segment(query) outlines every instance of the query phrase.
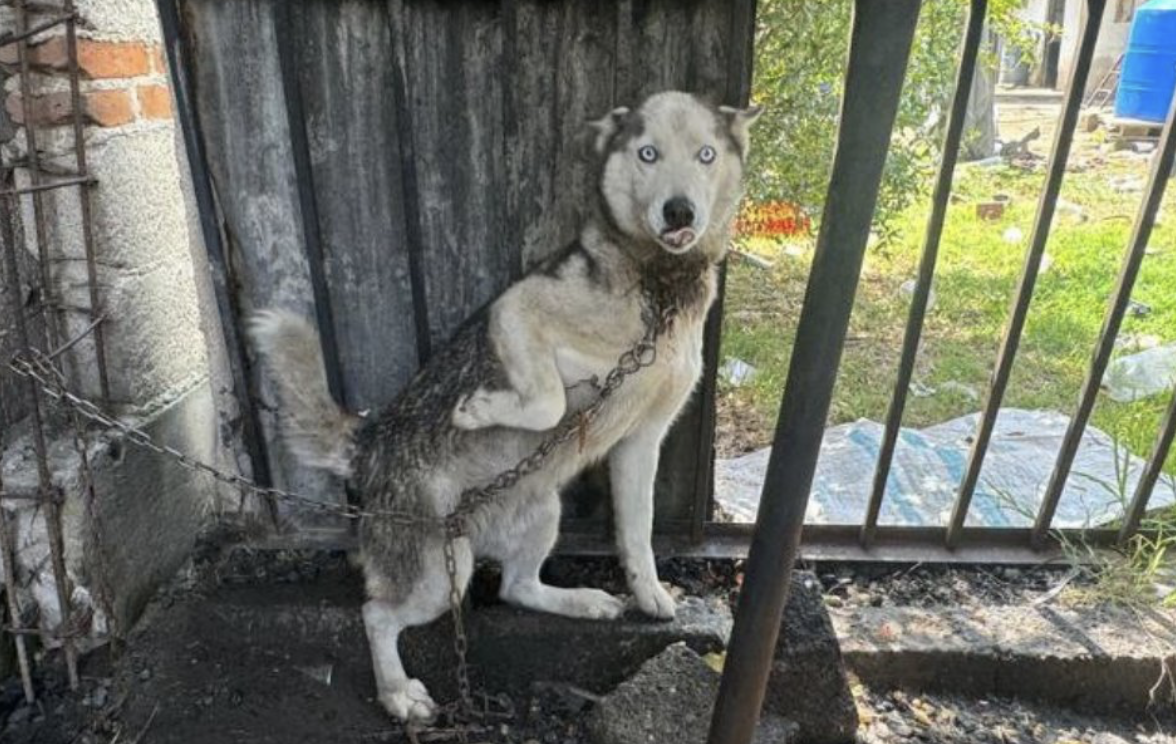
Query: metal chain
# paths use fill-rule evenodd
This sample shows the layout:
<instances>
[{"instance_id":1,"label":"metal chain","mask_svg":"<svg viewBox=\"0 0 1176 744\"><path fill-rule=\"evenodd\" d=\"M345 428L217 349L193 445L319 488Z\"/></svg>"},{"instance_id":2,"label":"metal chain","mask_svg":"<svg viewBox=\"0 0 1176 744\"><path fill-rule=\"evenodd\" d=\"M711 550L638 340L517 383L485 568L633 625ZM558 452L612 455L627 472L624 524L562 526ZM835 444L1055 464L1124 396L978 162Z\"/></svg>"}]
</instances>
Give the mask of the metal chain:
<instances>
[{"instance_id":1,"label":"metal chain","mask_svg":"<svg viewBox=\"0 0 1176 744\"><path fill-rule=\"evenodd\" d=\"M403 526L438 528L443 531L445 568L450 582L449 600L454 624L454 648L459 699L457 708L468 716L476 716L467 663L468 639L463 622L462 591L456 556L456 540L468 535L470 517L526 477L538 471L557 448L578 437L583 444L589 426L610 398L629 376L655 363L657 339L672 327L677 311L674 306L660 307L647 291L642 318L645 329L643 337L619 357L616 365L605 377L603 383L593 380L598 395L590 405L566 416L537 448L513 467L500 473L486 485L468 488L460 494L457 507L446 517L429 517L402 510L368 510L345 504L324 502L280 488L263 486L239 474L223 471L167 445L158 444L143 430L106 414L95 404L70 392L46 355L35 351L17 355L7 364L12 371L35 381L50 397L105 429L118 431L134 444L175 461L186 469L203 474L262 498L283 500L320 512L329 512L348 519L384 519ZM464 742L465 731L459 725L458 736Z\"/></svg>"},{"instance_id":2,"label":"metal chain","mask_svg":"<svg viewBox=\"0 0 1176 744\"><path fill-rule=\"evenodd\" d=\"M583 442L587 428L626 378L656 362L656 342L660 335L671 328L677 313L676 307L659 308L650 296L646 295L648 306L643 314L644 336L620 356L616 365L606 376L603 383L593 382L598 391L596 399L588 406L563 418L551 434L532 453L510 469L502 472L487 485L468 489L461 494L457 508L446 520L445 563L450 585L450 606L454 619L454 650L457 663L456 672L460 704L467 714L473 713L467 658L468 642L462 617L461 583L458 575L455 548L456 539L468 534L469 517L503 492L513 487L523 478L539 470L555 449L578 437Z\"/></svg>"}]
</instances>

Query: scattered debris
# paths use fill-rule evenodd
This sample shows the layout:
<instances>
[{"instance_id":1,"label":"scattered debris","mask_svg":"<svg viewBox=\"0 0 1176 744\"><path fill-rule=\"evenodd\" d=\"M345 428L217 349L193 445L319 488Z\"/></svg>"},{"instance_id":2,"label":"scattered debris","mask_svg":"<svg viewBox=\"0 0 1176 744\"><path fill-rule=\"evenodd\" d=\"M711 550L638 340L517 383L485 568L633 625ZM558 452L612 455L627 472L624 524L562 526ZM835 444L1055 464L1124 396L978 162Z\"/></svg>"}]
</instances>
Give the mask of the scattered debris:
<instances>
[{"instance_id":1,"label":"scattered debris","mask_svg":"<svg viewBox=\"0 0 1176 744\"><path fill-rule=\"evenodd\" d=\"M332 677L334 668L333 664L326 663L312 666L295 666L295 670L313 680L327 686L331 686Z\"/></svg>"},{"instance_id":2,"label":"scattered debris","mask_svg":"<svg viewBox=\"0 0 1176 744\"><path fill-rule=\"evenodd\" d=\"M1124 403L1131 402L1159 394L1171 388L1176 380L1176 343L1164 346L1155 346L1131 355L1120 357L1110 363L1102 380L1102 390L1114 401Z\"/></svg>"},{"instance_id":3,"label":"scattered debris","mask_svg":"<svg viewBox=\"0 0 1176 744\"><path fill-rule=\"evenodd\" d=\"M1008 228L1003 232L1002 237L1005 242L1011 244L1018 244L1022 241L1024 234L1022 230L1018 227L1013 226Z\"/></svg>"},{"instance_id":4,"label":"scattered debris","mask_svg":"<svg viewBox=\"0 0 1176 744\"><path fill-rule=\"evenodd\" d=\"M740 359L732 357L728 357L724 361L719 370L720 377L728 383L736 387L742 386L753 381L759 371L750 364Z\"/></svg>"},{"instance_id":5,"label":"scattered debris","mask_svg":"<svg viewBox=\"0 0 1176 744\"><path fill-rule=\"evenodd\" d=\"M1056 209L1061 214L1070 216L1079 222L1086 222L1089 218L1082 206L1076 203L1063 199L1059 198L1056 203Z\"/></svg>"},{"instance_id":6,"label":"scattered debris","mask_svg":"<svg viewBox=\"0 0 1176 744\"><path fill-rule=\"evenodd\" d=\"M1027 156L1033 158L1038 157L1029 151L1028 144L1040 138L1041 134L1041 130L1038 126L1018 140L1001 143L998 152L1001 157L1007 160L1013 160Z\"/></svg>"},{"instance_id":7,"label":"scattered debris","mask_svg":"<svg viewBox=\"0 0 1176 744\"><path fill-rule=\"evenodd\" d=\"M1136 300L1129 300L1127 310L1130 315L1134 317L1141 317L1150 314L1152 310L1151 306Z\"/></svg>"},{"instance_id":8,"label":"scattered debris","mask_svg":"<svg viewBox=\"0 0 1176 744\"><path fill-rule=\"evenodd\" d=\"M769 270L775 265L766 259L749 252L734 249L729 252L741 262L758 269Z\"/></svg>"},{"instance_id":9,"label":"scattered debris","mask_svg":"<svg viewBox=\"0 0 1176 744\"><path fill-rule=\"evenodd\" d=\"M1141 192L1145 186L1145 179L1138 176L1117 176L1110 179L1108 183L1113 190L1120 193L1130 193Z\"/></svg>"},{"instance_id":10,"label":"scattered debris","mask_svg":"<svg viewBox=\"0 0 1176 744\"><path fill-rule=\"evenodd\" d=\"M939 391L947 393L954 393L966 398L971 401L976 402L980 400L980 392L973 386L953 380L950 380L943 383L939 386Z\"/></svg>"},{"instance_id":11,"label":"scattered debris","mask_svg":"<svg viewBox=\"0 0 1176 744\"><path fill-rule=\"evenodd\" d=\"M917 398L924 398L936 395L937 389L916 380L912 380L908 387L910 394Z\"/></svg>"},{"instance_id":12,"label":"scattered debris","mask_svg":"<svg viewBox=\"0 0 1176 744\"><path fill-rule=\"evenodd\" d=\"M858 689L858 700L863 722L858 741L862 744L894 744L910 742L932 742L940 744L1170 744L1172 738L1163 731L1170 722L1158 723L1150 717L1140 721L1109 721L1053 706L990 696L978 699L957 695L929 693L914 694L902 691L876 691L863 687Z\"/></svg>"},{"instance_id":13,"label":"scattered debris","mask_svg":"<svg viewBox=\"0 0 1176 744\"><path fill-rule=\"evenodd\" d=\"M915 290L917 285L917 280L910 279L903 282L900 286L900 292L905 296L909 297L913 296ZM933 287L928 293L927 310L929 312L935 308L937 301L937 296Z\"/></svg>"},{"instance_id":14,"label":"scattered debris","mask_svg":"<svg viewBox=\"0 0 1176 744\"><path fill-rule=\"evenodd\" d=\"M979 219L988 220L995 220L999 219L1004 215L1008 200L995 200L976 203L976 215Z\"/></svg>"}]
</instances>

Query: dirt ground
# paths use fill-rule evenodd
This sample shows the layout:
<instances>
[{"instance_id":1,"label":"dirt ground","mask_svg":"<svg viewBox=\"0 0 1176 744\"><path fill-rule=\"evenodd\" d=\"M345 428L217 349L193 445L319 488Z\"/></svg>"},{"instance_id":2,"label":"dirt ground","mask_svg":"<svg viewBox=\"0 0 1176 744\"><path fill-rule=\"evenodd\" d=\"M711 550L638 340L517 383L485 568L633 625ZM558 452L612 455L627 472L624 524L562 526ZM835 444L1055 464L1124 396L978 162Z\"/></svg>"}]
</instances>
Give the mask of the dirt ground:
<instances>
[{"instance_id":1,"label":"dirt ground","mask_svg":"<svg viewBox=\"0 0 1176 744\"><path fill-rule=\"evenodd\" d=\"M232 638L219 608L224 597L245 594L262 607L292 593L312 590L356 604L362 587L342 555L237 552L226 558L205 554L155 600L144 621L115 661L108 649L94 653L82 663L82 690L69 693L59 668L51 663L38 679L40 700L33 709L22 705L18 680L10 678L0 690L0 739L7 744L105 744L269 742L410 742L404 729L389 720L375 702L364 644L340 644L327 664L295 646L277 651L271 643L245 648ZM859 686L854 691L862 721L858 740L864 744L903 742L1025 742L1114 744L1176 742L1174 722L1119 720L1020 701L872 690ZM918 567L864 573L849 566L816 566L828 602L908 605L1022 603L1041 598L1069 579L1064 571L1011 569L967 570ZM587 741L584 722L595 696L571 688L536 688L528 698L493 702L489 717L471 729L471 741L528 744L576 744ZM677 559L661 563L662 576L686 593L736 601L742 576L740 562ZM624 578L613 559L553 559L546 570L548 580L561 585L591 585L621 592ZM481 570L473 597L475 609L494 600L496 572ZM457 741L451 731L418 733L420 742Z\"/></svg>"}]
</instances>

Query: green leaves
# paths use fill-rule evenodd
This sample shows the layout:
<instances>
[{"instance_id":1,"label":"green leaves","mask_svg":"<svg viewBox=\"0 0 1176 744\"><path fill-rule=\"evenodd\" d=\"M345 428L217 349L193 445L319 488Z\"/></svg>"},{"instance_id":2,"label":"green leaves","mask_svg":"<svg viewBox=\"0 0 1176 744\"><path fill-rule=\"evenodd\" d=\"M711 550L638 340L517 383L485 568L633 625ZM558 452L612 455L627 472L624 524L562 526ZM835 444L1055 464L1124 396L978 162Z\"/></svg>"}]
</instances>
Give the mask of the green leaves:
<instances>
[{"instance_id":1,"label":"green leaves","mask_svg":"<svg viewBox=\"0 0 1176 744\"><path fill-rule=\"evenodd\" d=\"M749 173L749 196L756 202L783 201L799 204L815 219L819 219L833 157L848 48L852 4L850 0L763 0L759 2L753 99L767 108L754 130ZM961 40L969 3L965 0L926 0L923 5L875 217L878 232L884 243L892 230L895 216L927 190L940 157L942 136L955 78ZM990 0L990 27L1019 40L1030 38L1034 28L1014 15L1020 4L1017 0Z\"/></svg>"}]
</instances>

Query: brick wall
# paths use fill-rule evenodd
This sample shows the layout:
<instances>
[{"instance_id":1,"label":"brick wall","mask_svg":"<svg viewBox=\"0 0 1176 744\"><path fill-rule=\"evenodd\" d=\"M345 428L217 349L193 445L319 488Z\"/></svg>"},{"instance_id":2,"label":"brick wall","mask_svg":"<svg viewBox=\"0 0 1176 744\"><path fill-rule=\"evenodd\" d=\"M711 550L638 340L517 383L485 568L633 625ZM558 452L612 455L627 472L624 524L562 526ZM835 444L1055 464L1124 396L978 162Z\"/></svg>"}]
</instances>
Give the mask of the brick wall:
<instances>
[{"instance_id":1,"label":"brick wall","mask_svg":"<svg viewBox=\"0 0 1176 744\"><path fill-rule=\"evenodd\" d=\"M81 80L82 104L87 123L107 128L123 126L139 120L169 119L172 115L171 99L167 84L165 63L159 45L145 42L114 41L78 38L78 63ZM49 90L35 94L29 113L38 127L72 124L72 109L69 90ZM65 73L69 64L64 34L49 38L29 48L29 61L34 72L52 79L56 73ZM6 95L5 110L13 122L19 125L25 122L26 110L19 91L13 90ZM16 46L0 47L0 63L15 75L19 63Z\"/></svg>"}]
</instances>

